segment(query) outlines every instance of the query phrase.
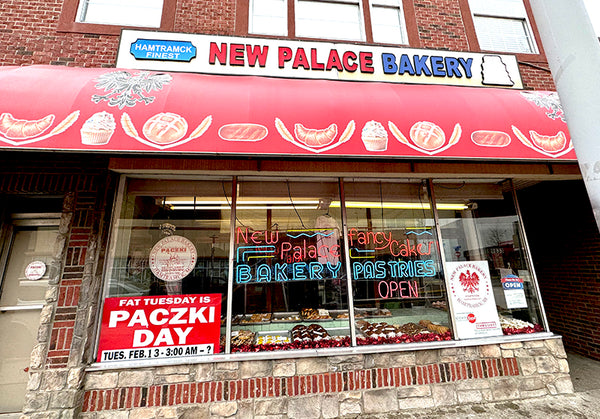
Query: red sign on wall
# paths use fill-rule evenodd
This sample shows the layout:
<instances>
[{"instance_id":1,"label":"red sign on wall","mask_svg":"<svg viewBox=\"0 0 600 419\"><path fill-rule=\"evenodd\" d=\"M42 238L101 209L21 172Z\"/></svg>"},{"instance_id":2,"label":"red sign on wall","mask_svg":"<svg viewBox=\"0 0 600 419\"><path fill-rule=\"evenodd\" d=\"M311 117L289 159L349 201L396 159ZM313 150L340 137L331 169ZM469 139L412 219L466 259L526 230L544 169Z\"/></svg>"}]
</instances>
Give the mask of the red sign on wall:
<instances>
[{"instance_id":1,"label":"red sign on wall","mask_svg":"<svg viewBox=\"0 0 600 419\"><path fill-rule=\"evenodd\" d=\"M116 362L123 361L189 357L219 353L221 294L200 295L124 297L105 298L97 362Z\"/></svg>"}]
</instances>

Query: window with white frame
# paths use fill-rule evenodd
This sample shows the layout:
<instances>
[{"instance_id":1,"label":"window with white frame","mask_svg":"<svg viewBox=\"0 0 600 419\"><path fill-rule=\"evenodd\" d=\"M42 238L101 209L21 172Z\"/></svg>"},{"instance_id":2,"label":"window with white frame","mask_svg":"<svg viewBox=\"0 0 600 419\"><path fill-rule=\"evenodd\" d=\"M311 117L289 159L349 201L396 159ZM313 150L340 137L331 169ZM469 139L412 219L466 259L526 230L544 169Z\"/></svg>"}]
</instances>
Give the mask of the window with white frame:
<instances>
[{"instance_id":1,"label":"window with white frame","mask_svg":"<svg viewBox=\"0 0 600 419\"><path fill-rule=\"evenodd\" d=\"M361 5L358 1L331 1L309 0L297 0L295 8L295 16L296 36L304 37L334 39L353 40L361 41L365 40L363 23Z\"/></svg>"},{"instance_id":2,"label":"window with white frame","mask_svg":"<svg viewBox=\"0 0 600 419\"><path fill-rule=\"evenodd\" d=\"M374 42L401 44L407 44L408 41L401 0L372 0L370 13L371 17L371 24Z\"/></svg>"},{"instance_id":3,"label":"window with white frame","mask_svg":"<svg viewBox=\"0 0 600 419\"><path fill-rule=\"evenodd\" d=\"M516 53L534 53L538 52L524 5L522 0L469 0L469 6L472 13L477 39L482 50L498 51Z\"/></svg>"},{"instance_id":4,"label":"window with white frame","mask_svg":"<svg viewBox=\"0 0 600 419\"><path fill-rule=\"evenodd\" d=\"M157 28L161 26L161 21L163 9L163 0L80 0L77 13L76 22L110 25L129 26Z\"/></svg>"},{"instance_id":5,"label":"window with white frame","mask_svg":"<svg viewBox=\"0 0 600 419\"><path fill-rule=\"evenodd\" d=\"M402 5L402 0L373 0L369 2L370 14L370 22L360 0L293 0L294 12L293 20L295 29L292 34L288 27L288 4L291 0L250 0L248 33L254 34L304 37L311 38L332 39L400 44L407 44L408 40ZM365 29L366 25L371 25L373 38L367 40L367 34Z\"/></svg>"},{"instance_id":6,"label":"window with white frame","mask_svg":"<svg viewBox=\"0 0 600 419\"><path fill-rule=\"evenodd\" d=\"M250 0L249 27L249 33L267 35L276 35L287 36L287 0Z\"/></svg>"}]
</instances>

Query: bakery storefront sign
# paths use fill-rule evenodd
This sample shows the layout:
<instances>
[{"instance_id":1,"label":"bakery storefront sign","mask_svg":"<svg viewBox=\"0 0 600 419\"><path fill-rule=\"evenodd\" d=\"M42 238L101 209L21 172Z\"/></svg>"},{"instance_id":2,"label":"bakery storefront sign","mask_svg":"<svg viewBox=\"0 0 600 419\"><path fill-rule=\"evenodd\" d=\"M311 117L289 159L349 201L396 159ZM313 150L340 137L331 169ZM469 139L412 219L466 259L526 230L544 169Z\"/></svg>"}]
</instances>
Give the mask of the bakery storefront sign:
<instances>
[{"instance_id":1,"label":"bakery storefront sign","mask_svg":"<svg viewBox=\"0 0 600 419\"><path fill-rule=\"evenodd\" d=\"M503 335L494 297L489 269L488 261L471 261L469 262L446 262L447 280L449 293L456 325L456 336L460 339L465 339Z\"/></svg>"},{"instance_id":2,"label":"bakery storefront sign","mask_svg":"<svg viewBox=\"0 0 600 419\"><path fill-rule=\"evenodd\" d=\"M372 46L340 43L313 42L254 38L126 30L122 31L116 67L164 71L182 71L209 74L249 75L275 77L385 82L398 83L440 84L467 86L490 86L519 89L523 88L516 58L510 55L471 53L451 51ZM192 45L197 45L197 59L176 59L173 47L178 51L190 49ZM184 57L191 56L191 52Z\"/></svg>"},{"instance_id":3,"label":"bakery storefront sign","mask_svg":"<svg viewBox=\"0 0 600 419\"><path fill-rule=\"evenodd\" d=\"M301 230L275 231L251 231L247 228L237 227L236 232L236 256L235 279L236 283L305 281L332 280L339 279L343 273L341 259L340 228L332 217L322 216L317 219L317 228L306 228Z\"/></svg>"},{"instance_id":4,"label":"bakery storefront sign","mask_svg":"<svg viewBox=\"0 0 600 419\"><path fill-rule=\"evenodd\" d=\"M220 319L221 313L221 294L193 295L126 297L105 298L97 359L98 362L112 362L157 359L195 357L219 352Z\"/></svg>"}]
</instances>

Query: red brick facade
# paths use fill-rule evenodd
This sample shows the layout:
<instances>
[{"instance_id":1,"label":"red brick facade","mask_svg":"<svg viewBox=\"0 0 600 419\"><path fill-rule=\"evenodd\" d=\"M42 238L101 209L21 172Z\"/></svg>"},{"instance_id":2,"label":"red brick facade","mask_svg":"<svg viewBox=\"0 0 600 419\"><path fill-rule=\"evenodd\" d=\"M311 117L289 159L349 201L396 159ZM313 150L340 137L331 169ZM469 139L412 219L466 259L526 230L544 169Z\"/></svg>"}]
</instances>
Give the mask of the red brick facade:
<instances>
[{"instance_id":1,"label":"red brick facade","mask_svg":"<svg viewBox=\"0 0 600 419\"><path fill-rule=\"evenodd\" d=\"M600 336L596 327L600 314L600 237L583 184L575 181L534 187L522 197L525 228L528 232L535 267L543 299L551 330L563 336L565 345L568 349L586 356L600 360ZM557 221L546 209L560 207L565 225L559 228Z\"/></svg>"},{"instance_id":2,"label":"red brick facade","mask_svg":"<svg viewBox=\"0 0 600 419\"><path fill-rule=\"evenodd\" d=\"M293 397L344 391L394 389L407 386L448 385L461 381L477 380L477 386L490 381L514 384L513 377L537 374L547 378L549 392L568 392L568 377L564 353L559 354L549 367L540 362L537 367L532 357L541 349L534 345L498 347L494 356L470 357L466 348L454 363L439 358L432 362L412 362L410 366L376 367L363 365L352 371L253 377L215 378L201 382L191 374L180 382L134 384L112 382L112 372L90 374L89 381L104 379L110 384L105 387L94 387L94 383L85 383L83 368L92 362L95 330L94 318L102 284L102 266L110 208L110 196L115 193L106 171L109 163L75 155L50 159L40 157L24 162L13 153L3 153L3 167L0 176L0 192L6 194L58 194L66 196L63 210L65 245L56 282L46 300L53 312L42 323L31 369L30 393L36 393L25 403L25 413L69 411L74 417L82 411L92 418L95 411L247 400L254 398ZM57 65L80 67L114 67L119 37L113 34L68 32L58 30L64 0L4 0L0 14L0 66ZM592 332L600 314L598 303L598 257L600 245L596 234L581 241L573 239L577 247L566 249L560 262L549 253L533 255L553 332L565 335L565 344L579 352L600 359L600 337ZM465 16L467 0L404 0L413 6L407 10L406 23L416 31L419 44L412 47L466 51L480 51L471 41L474 35L470 16ZM176 32L228 35L240 35L235 16L248 4L247 0L177 0L173 27ZM554 90L554 84L543 55L518 57L525 89ZM531 397L538 388L514 390L513 394ZM548 347L545 357L549 359L556 355L555 344L541 343ZM462 389L471 392L469 397L479 397L474 389ZM594 227L588 222L585 226L588 232ZM485 167L478 170L482 173L491 173ZM487 397L482 389L481 402ZM529 356L526 361L518 360L522 356ZM436 168L431 173L445 170Z\"/></svg>"},{"instance_id":3,"label":"red brick facade","mask_svg":"<svg viewBox=\"0 0 600 419\"><path fill-rule=\"evenodd\" d=\"M3 3L2 18L0 22L0 65L62 65L80 67L115 67L119 36L93 33L62 32L58 30L64 0L35 1L9 0ZM407 25L416 22L419 44L414 47L465 51L478 51L469 40L474 36L465 21L465 0L415 0L406 13L414 12L414 16L406 15ZM247 0L211 0L201 1L181 0L176 2L174 28L175 32L229 35L236 33L236 13L238 8L247 6ZM520 61L532 62L534 66L521 63L520 68L525 88L536 90L554 90L552 78L542 55L532 57L519 57Z\"/></svg>"},{"instance_id":4,"label":"red brick facade","mask_svg":"<svg viewBox=\"0 0 600 419\"><path fill-rule=\"evenodd\" d=\"M466 32L459 3L457 0L417 0L414 2L417 25L422 48L441 49L447 49L461 51L469 51L469 46L466 35Z\"/></svg>"}]
</instances>

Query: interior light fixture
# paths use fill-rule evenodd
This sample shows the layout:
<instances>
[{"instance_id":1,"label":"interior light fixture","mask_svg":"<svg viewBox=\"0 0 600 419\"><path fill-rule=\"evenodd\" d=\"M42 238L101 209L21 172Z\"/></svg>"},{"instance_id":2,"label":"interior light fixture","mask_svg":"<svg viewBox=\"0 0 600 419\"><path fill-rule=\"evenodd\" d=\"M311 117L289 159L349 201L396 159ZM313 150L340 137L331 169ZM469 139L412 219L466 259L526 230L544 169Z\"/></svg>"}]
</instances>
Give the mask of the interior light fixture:
<instances>
[{"instance_id":1,"label":"interior light fixture","mask_svg":"<svg viewBox=\"0 0 600 419\"><path fill-rule=\"evenodd\" d=\"M291 201L286 198L278 199L241 199L236 202L238 210L247 209L324 209L323 200L307 199L298 198ZM223 199L214 198L198 199L194 202L193 197L185 197L167 198L163 204L174 210L218 210L229 209L231 203ZM346 208L408 209L429 210L431 207L429 203L391 202L357 201L345 201ZM437 210L465 210L471 208L469 205L460 203L437 203ZM340 208L340 201L331 201L329 208Z\"/></svg>"},{"instance_id":2,"label":"interior light fixture","mask_svg":"<svg viewBox=\"0 0 600 419\"><path fill-rule=\"evenodd\" d=\"M270 209L274 210L283 209L316 209L315 205L279 205L275 204L271 205L241 205L240 206L238 202L237 208L238 210L255 209ZM223 205L196 205L195 207L190 205L169 205L169 208L175 210L226 210L230 209L230 206L223 203Z\"/></svg>"},{"instance_id":3,"label":"interior light fixture","mask_svg":"<svg viewBox=\"0 0 600 419\"><path fill-rule=\"evenodd\" d=\"M248 199L238 198L237 203L238 206L254 205L290 205L294 204L305 205L319 205L322 201L314 199L294 199L292 203L288 198L282 199ZM198 198L194 201L193 197L187 197L185 198L169 198L164 201L164 205L191 205L195 204L196 206L215 205L229 205L231 202L223 199L213 198L204 199Z\"/></svg>"},{"instance_id":4,"label":"interior light fixture","mask_svg":"<svg viewBox=\"0 0 600 419\"><path fill-rule=\"evenodd\" d=\"M396 209L429 209L432 207L427 203L413 203L391 202L384 203L363 201L345 201L346 208L373 208ZM468 209L468 205L459 203L440 203L435 206L439 210L464 210ZM340 208L340 201L332 201L330 207L335 208Z\"/></svg>"}]
</instances>

